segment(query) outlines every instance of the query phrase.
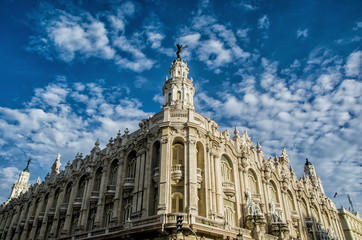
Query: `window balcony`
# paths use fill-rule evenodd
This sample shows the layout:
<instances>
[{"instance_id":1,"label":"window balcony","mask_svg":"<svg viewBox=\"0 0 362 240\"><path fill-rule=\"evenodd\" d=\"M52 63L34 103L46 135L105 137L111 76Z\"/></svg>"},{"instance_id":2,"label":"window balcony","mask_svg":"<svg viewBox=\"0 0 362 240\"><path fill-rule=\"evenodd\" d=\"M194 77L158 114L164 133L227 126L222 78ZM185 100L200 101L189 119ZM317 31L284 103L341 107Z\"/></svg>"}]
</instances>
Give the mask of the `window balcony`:
<instances>
[{"instance_id":1,"label":"window balcony","mask_svg":"<svg viewBox=\"0 0 362 240\"><path fill-rule=\"evenodd\" d=\"M159 180L159 167L157 167L153 169L153 177L152 178L154 182L154 184L158 184Z\"/></svg>"},{"instance_id":2,"label":"window balcony","mask_svg":"<svg viewBox=\"0 0 362 240\"><path fill-rule=\"evenodd\" d=\"M68 203L64 203L60 206L59 211L61 213L66 213L68 208Z\"/></svg>"},{"instance_id":3,"label":"window balcony","mask_svg":"<svg viewBox=\"0 0 362 240\"><path fill-rule=\"evenodd\" d=\"M76 209L77 209L81 208L82 202L82 198L78 197L79 198L76 198L73 204L73 208Z\"/></svg>"},{"instance_id":4,"label":"window balcony","mask_svg":"<svg viewBox=\"0 0 362 240\"><path fill-rule=\"evenodd\" d=\"M201 168L197 168L197 185L198 189L201 189L202 177L202 169Z\"/></svg>"},{"instance_id":5,"label":"window balcony","mask_svg":"<svg viewBox=\"0 0 362 240\"><path fill-rule=\"evenodd\" d=\"M135 178L125 178L123 186L124 191L125 190L132 190L134 188L135 184Z\"/></svg>"},{"instance_id":6,"label":"window balcony","mask_svg":"<svg viewBox=\"0 0 362 240\"><path fill-rule=\"evenodd\" d=\"M184 169L183 165L179 164L174 164L176 165L172 166L171 171L171 176L172 180L173 180L177 183L182 179L184 171Z\"/></svg>"},{"instance_id":7,"label":"window balcony","mask_svg":"<svg viewBox=\"0 0 362 240\"><path fill-rule=\"evenodd\" d=\"M224 182L222 183L223 189L223 190L226 196L231 197L233 197L235 194L235 184L232 182Z\"/></svg>"},{"instance_id":8,"label":"window balcony","mask_svg":"<svg viewBox=\"0 0 362 240\"><path fill-rule=\"evenodd\" d=\"M98 202L99 195L99 191L92 191L91 194L90 198L90 202Z\"/></svg>"},{"instance_id":9,"label":"window balcony","mask_svg":"<svg viewBox=\"0 0 362 240\"><path fill-rule=\"evenodd\" d=\"M115 185L109 185L106 187L106 191L105 195L108 196L113 196L115 195L116 187Z\"/></svg>"},{"instance_id":10,"label":"window balcony","mask_svg":"<svg viewBox=\"0 0 362 240\"><path fill-rule=\"evenodd\" d=\"M55 208L50 208L48 213L48 217L54 217L55 213Z\"/></svg>"}]
</instances>

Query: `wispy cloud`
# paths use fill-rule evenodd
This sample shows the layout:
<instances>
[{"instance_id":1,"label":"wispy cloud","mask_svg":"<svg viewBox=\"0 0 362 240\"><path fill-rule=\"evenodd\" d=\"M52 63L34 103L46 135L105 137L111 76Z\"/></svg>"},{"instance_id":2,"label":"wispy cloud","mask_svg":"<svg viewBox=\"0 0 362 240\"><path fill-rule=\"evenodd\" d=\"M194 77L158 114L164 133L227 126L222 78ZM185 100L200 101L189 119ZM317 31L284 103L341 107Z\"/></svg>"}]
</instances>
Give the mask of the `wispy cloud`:
<instances>
[{"instance_id":1,"label":"wispy cloud","mask_svg":"<svg viewBox=\"0 0 362 240\"><path fill-rule=\"evenodd\" d=\"M136 32L130 35L126 35L127 23L127 18L132 17L135 11L135 5L131 2L125 2L117 9L112 12L102 12L95 16L84 10L80 9L72 9L71 13L64 10L57 9L55 6L47 4L41 5L39 17L35 21L37 32L31 36L29 45L27 49L38 53L51 60L55 59L67 62L79 61L79 59L97 58L112 62L122 68L129 69L138 72L150 69L155 63L155 61L147 57L138 44L139 38L144 37ZM158 49L164 37L161 33L153 32L147 32L146 35L152 48ZM169 54L165 49L162 54Z\"/></svg>"},{"instance_id":2,"label":"wispy cloud","mask_svg":"<svg viewBox=\"0 0 362 240\"><path fill-rule=\"evenodd\" d=\"M266 15L262 16L262 17L258 19L258 27L259 29L268 30L270 26L270 21L267 15Z\"/></svg>"},{"instance_id":3,"label":"wispy cloud","mask_svg":"<svg viewBox=\"0 0 362 240\"><path fill-rule=\"evenodd\" d=\"M296 35L297 39L299 38L303 39L308 37L309 31L309 29L305 29L301 30L303 29L298 29Z\"/></svg>"},{"instance_id":4,"label":"wispy cloud","mask_svg":"<svg viewBox=\"0 0 362 240\"><path fill-rule=\"evenodd\" d=\"M360 122L362 118L362 82L354 78L361 74L360 52L353 52L345 59L346 65L341 57L334 56L327 49L319 48L310 54L309 58L304 61L296 61L288 68L282 69L283 75L279 75L280 68L278 62L262 58L262 70L252 76L242 74L243 80L221 89L217 96L221 96L221 99L211 97L205 92L197 92L196 99L197 109L207 116L225 124L221 128L231 129L235 126L248 129L248 133L256 141L261 142L264 152L269 155L280 154L277 150L286 147L292 162L291 163L298 176L302 175L304 158L308 157L316 166L318 174L322 177L327 193L331 196L335 191L351 193L352 197L360 196L359 183L361 168L361 147L362 141L357 140L362 133ZM300 72L300 69L304 69L304 75L298 80L294 79L295 71ZM350 177L348 180L342 180L347 172ZM348 181L342 186L338 184L342 181Z\"/></svg>"}]
</instances>

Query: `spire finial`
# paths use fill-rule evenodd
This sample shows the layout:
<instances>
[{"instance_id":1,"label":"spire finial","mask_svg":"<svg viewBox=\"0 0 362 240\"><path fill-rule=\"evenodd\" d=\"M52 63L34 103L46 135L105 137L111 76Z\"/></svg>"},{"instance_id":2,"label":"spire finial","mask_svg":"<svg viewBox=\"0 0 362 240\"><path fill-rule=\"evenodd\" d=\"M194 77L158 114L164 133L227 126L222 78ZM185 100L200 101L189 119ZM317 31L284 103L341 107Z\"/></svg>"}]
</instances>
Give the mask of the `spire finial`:
<instances>
[{"instance_id":1,"label":"spire finial","mask_svg":"<svg viewBox=\"0 0 362 240\"><path fill-rule=\"evenodd\" d=\"M236 126L235 127L234 132L235 136L239 136L239 132Z\"/></svg>"},{"instance_id":2,"label":"spire finial","mask_svg":"<svg viewBox=\"0 0 362 240\"><path fill-rule=\"evenodd\" d=\"M24 168L23 172L29 172L29 165L32 159L33 158L29 157L27 162L27 166Z\"/></svg>"},{"instance_id":3,"label":"spire finial","mask_svg":"<svg viewBox=\"0 0 362 240\"><path fill-rule=\"evenodd\" d=\"M98 137L95 143L95 146L99 147L100 143L100 141Z\"/></svg>"}]
</instances>

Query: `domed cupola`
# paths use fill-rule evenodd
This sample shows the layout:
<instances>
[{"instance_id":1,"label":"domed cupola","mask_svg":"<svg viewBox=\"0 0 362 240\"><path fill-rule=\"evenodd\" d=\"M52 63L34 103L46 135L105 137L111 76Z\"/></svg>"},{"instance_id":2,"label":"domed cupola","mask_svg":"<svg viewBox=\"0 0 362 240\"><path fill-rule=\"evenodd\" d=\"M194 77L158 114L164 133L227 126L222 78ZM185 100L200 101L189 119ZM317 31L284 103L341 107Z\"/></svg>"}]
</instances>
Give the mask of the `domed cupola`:
<instances>
[{"instance_id":1,"label":"domed cupola","mask_svg":"<svg viewBox=\"0 0 362 240\"><path fill-rule=\"evenodd\" d=\"M178 49L177 53L177 58L173 62L169 70L169 75L170 73L171 78L166 77L164 86L163 87L164 103L163 107L167 107L179 109L194 109L193 101L193 97L195 92L195 89L193 85L193 78L188 79L189 68L186 63L182 60L180 56L180 52L188 46L183 47L182 45L177 45Z\"/></svg>"}]
</instances>

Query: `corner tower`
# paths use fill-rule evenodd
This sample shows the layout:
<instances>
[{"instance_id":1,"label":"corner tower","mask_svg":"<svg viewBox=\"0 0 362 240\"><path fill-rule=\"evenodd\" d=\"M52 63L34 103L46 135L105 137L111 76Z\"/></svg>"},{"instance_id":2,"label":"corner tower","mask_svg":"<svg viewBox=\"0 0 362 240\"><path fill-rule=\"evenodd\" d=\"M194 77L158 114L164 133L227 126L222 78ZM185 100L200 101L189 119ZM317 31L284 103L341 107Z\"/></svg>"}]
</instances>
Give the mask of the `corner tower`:
<instances>
[{"instance_id":1,"label":"corner tower","mask_svg":"<svg viewBox=\"0 0 362 240\"><path fill-rule=\"evenodd\" d=\"M18 180L14 183L10 196L7 202L5 203L8 203L11 199L16 198L21 194L26 192L27 190L28 192L29 186L28 181L30 176L29 167L30 161L31 163L31 158L29 158L27 164L27 165L24 169L19 175L19 176Z\"/></svg>"},{"instance_id":2,"label":"corner tower","mask_svg":"<svg viewBox=\"0 0 362 240\"><path fill-rule=\"evenodd\" d=\"M164 103L163 108L167 107L171 108L180 109L190 109L194 110L193 98L195 91L193 84L193 78L188 79L189 68L185 62L181 58L177 53L178 56L173 62L169 70L169 75L170 73L171 78L166 77L164 86L163 87ZM182 50L182 45L180 49Z\"/></svg>"}]
</instances>

